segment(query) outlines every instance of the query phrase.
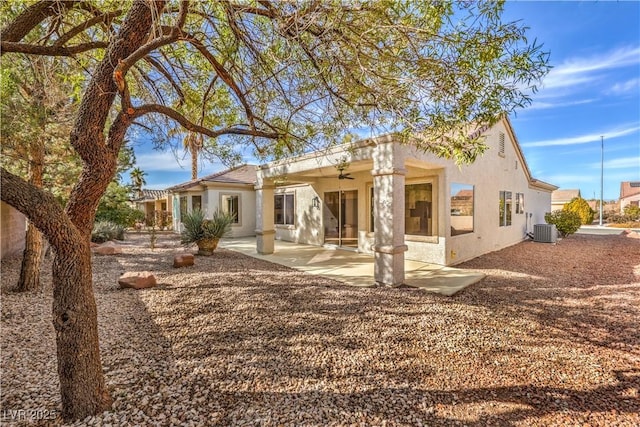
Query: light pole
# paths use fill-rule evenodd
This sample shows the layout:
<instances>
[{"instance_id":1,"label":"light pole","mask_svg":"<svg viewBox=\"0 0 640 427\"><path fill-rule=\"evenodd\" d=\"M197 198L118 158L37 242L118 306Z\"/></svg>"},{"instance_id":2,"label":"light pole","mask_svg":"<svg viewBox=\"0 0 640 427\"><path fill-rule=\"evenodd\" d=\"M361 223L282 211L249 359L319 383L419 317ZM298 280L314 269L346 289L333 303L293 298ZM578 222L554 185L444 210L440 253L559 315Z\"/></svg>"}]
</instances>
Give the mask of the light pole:
<instances>
[{"instance_id":1,"label":"light pole","mask_svg":"<svg viewBox=\"0 0 640 427\"><path fill-rule=\"evenodd\" d=\"M604 147L603 136L601 136L601 181L600 198L599 221L599 226L603 226L603 192L604 160Z\"/></svg>"}]
</instances>

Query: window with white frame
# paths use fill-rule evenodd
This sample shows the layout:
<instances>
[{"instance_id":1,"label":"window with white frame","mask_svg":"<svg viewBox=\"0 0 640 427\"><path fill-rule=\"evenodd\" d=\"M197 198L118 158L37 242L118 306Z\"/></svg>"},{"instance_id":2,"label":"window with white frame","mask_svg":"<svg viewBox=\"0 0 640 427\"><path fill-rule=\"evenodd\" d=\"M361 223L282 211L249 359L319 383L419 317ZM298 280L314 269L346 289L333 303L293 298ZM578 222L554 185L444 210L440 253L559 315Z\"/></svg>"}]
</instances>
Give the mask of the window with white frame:
<instances>
[{"instance_id":1,"label":"window with white frame","mask_svg":"<svg viewBox=\"0 0 640 427\"><path fill-rule=\"evenodd\" d=\"M522 193L516 193L516 206L515 213L518 214L523 214L524 212L524 194Z\"/></svg>"},{"instance_id":2,"label":"window with white frame","mask_svg":"<svg viewBox=\"0 0 640 427\"><path fill-rule=\"evenodd\" d=\"M241 209L240 211L241 203L241 199L240 194L221 194L221 201L220 206L222 211L226 213L234 216L233 224L237 225L241 224Z\"/></svg>"},{"instance_id":3,"label":"window with white frame","mask_svg":"<svg viewBox=\"0 0 640 427\"><path fill-rule=\"evenodd\" d=\"M192 211L202 210L202 196L198 195L194 195L193 197L192 195Z\"/></svg>"},{"instance_id":4,"label":"window with white frame","mask_svg":"<svg viewBox=\"0 0 640 427\"><path fill-rule=\"evenodd\" d=\"M451 205L450 218L451 236L455 236L474 232L474 185L451 183L450 200Z\"/></svg>"},{"instance_id":5,"label":"window with white frame","mask_svg":"<svg viewBox=\"0 0 640 427\"><path fill-rule=\"evenodd\" d=\"M184 218L188 211L187 198L187 196L180 196L179 198L179 202L180 218Z\"/></svg>"},{"instance_id":6,"label":"window with white frame","mask_svg":"<svg viewBox=\"0 0 640 427\"><path fill-rule=\"evenodd\" d=\"M512 192L506 191L500 191L499 212L499 226L510 226L512 223Z\"/></svg>"},{"instance_id":7,"label":"window with white frame","mask_svg":"<svg viewBox=\"0 0 640 427\"><path fill-rule=\"evenodd\" d=\"M274 201L274 220L275 224L280 225L294 225L294 211L294 193L285 193L283 194L276 194Z\"/></svg>"},{"instance_id":8,"label":"window with white frame","mask_svg":"<svg viewBox=\"0 0 640 427\"><path fill-rule=\"evenodd\" d=\"M432 183L417 183L415 184L409 184L405 185L405 235L429 236L433 236L433 204Z\"/></svg>"}]
</instances>

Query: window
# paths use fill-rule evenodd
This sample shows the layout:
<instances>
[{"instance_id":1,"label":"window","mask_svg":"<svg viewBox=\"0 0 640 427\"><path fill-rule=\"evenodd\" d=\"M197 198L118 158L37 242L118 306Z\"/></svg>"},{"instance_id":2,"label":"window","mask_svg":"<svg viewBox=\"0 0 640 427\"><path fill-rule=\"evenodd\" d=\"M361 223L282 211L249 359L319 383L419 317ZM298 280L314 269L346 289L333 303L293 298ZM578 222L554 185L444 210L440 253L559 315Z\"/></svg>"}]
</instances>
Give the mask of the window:
<instances>
[{"instance_id":1,"label":"window","mask_svg":"<svg viewBox=\"0 0 640 427\"><path fill-rule=\"evenodd\" d=\"M466 234L474 231L474 185L452 183L450 192L451 208L450 216L451 236Z\"/></svg>"},{"instance_id":2,"label":"window","mask_svg":"<svg viewBox=\"0 0 640 427\"><path fill-rule=\"evenodd\" d=\"M220 206L222 211L228 214L234 215L234 224L240 224L240 194L222 194Z\"/></svg>"},{"instance_id":3,"label":"window","mask_svg":"<svg viewBox=\"0 0 640 427\"><path fill-rule=\"evenodd\" d=\"M279 194L275 195L274 206L274 214L275 224L282 225L294 225L294 193L287 193L285 194Z\"/></svg>"},{"instance_id":4,"label":"window","mask_svg":"<svg viewBox=\"0 0 640 427\"><path fill-rule=\"evenodd\" d=\"M502 132L500 132L499 135L499 155L504 157L505 153L505 134Z\"/></svg>"},{"instance_id":5,"label":"window","mask_svg":"<svg viewBox=\"0 0 640 427\"><path fill-rule=\"evenodd\" d=\"M500 191L499 216L499 226L510 226L512 222L512 193L507 191Z\"/></svg>"},{"instance_id":6,"label":"window","mask_svg":"<svg viewBox=\"0 0 640 427\"><path fill-rule=\"evenodd\" d=\"M522 193L516 193L516 206L515 213L518 214L523 214L524 212L524 194Z\"/></svg>"},{"instance_id":7,"label":"window","mask_svg":"<svg viewBox=\"0 0 640 427\"><path fill-rule=\"evenodd\" d=\"M374 222L375 219L374 214L374 201L375 203L374 194L374 190L372 185L369 190L370 198L370 205L369 232L373 232L375 231Z\"/></svg>"},{"instance_id":8,"label":"window","mask_svg":"<svg viewBox=\"0 0 640 427\"><path fill-rule=\"evenodd\" d=\"M202 210L202 197L200 196L192 196L192 211L201 210Z\"/></svg>"},{"instance_id":9,"label":"window","mask_svg":"<svg viewBox=\"0 0 640 427\"><path fill-rule=\"evenodd\" d=\"M433 236L432 186L431 182L418 184L405 185L405 234L410 235Z\"/></svg>"},{"instance_id":10,"label":"window","mask_svg":"<svg viewBox=\"0 0 640 427\"><path fill-rule=\"evenodd\" d=\"M180 217L183 218L187 213L187 197L185 196L180 196L179 201Z\"/></svg>"}]
</instances>

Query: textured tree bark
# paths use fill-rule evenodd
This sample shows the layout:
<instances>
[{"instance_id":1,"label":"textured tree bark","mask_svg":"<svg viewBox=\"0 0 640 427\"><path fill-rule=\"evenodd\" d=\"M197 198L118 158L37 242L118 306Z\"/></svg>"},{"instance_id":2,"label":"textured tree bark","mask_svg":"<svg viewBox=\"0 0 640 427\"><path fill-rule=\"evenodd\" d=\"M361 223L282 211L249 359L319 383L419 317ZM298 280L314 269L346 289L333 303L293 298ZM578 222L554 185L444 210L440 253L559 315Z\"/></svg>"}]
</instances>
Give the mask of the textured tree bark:
<instances>
[{"instance_id":1,"label":"textured tree bark","mask_svg":"<svg viewBox=\"0 0 640 427\"><path fill-rule=\"evenodd\" d=\"M54 299L53 306L53 321L56 332L57 355L62 405L62 417L67 420L83 418L103 411L111 405L111 399L107 390L103 374L99 348L97 321L97 310L93 292L89 239L86 235L82 242L72 242L57 248L53 266Z\"/></svg>"},{"instance_id":2,"label":"textured tree bark","mask_svg":"<svg viewBox=\"0 0 640 427\"><path fill-rule=\"evenodd\" d=\"M16 291L21 292L35 291L40 289L40 272L43 255L43 236L29 220L26 235L25 247L21 267L20 276L16 287Z\"/></svg>"},{"instance_id":3,"label":"textured tree bark","mask_svg":"<svg viewBox=\"0 0 640 427\"><path fill-rule=\"evenodd\" d=\"M33 61L34 79L32 90L34 106L39 124L40 136L35 138L29 145L29 182L37 188L42 188L44 167L45 149L44 139L46 134L46 125L47 119L46 114L44 81L41 73L43 64L39 57ZM20 275L16 288L18 292L34 291L40 289L40 272L43 255L43 235L29 219L27 229Z\"/></svg>"}]
</instances>

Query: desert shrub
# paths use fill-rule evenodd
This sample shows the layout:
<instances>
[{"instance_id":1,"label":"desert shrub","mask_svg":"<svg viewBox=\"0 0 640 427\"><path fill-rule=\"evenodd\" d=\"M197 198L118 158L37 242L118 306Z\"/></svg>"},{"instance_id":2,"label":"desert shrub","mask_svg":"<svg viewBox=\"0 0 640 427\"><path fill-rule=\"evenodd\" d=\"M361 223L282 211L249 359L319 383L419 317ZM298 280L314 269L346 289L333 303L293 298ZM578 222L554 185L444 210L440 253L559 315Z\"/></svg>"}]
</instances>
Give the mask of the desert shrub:
<instances>
[{"instance_id":1,"label":"desert shrub","mask_svg":"<svg viewBox=\"0 0 640 427\"><path fill-rule=\"evenodd\" d=\"M104 243L104 242L116 239L117 240L124 240L124 227L121 225L113 222L107 221L100 221L94 223L91 237L91 241L95 243Z\"/></svg>"},{"instance_id":2,"label":"desert shrub","mask_svg":"<svg viewBox=\"0 0 640 427\"><path fill-rule=\"evenodd\" d=\"M565 237L576 232L581 227L581 218L577 213L569 210L560 210L545 214L545 221L550 224L554 224L561 237Z\"/></svg>"},{"instance_id":3,"label":"desert shrub","mask_svg":"<svg viewBox=\"0 0 640 427\"><path fill-rule=\"evenodd\" d=\"M116 208L100 206L96 214L96 222L109 222L114 223L126 228L129 227L134 227L137 222L143 221L145 217L144 212L127 206L120 206Z\"/></svg>"},{"instance_id":4,"label":"desert shrub","mask_svg":"<svg viewBox=\"0 0 640 427\"><path fill-rule=\"evenodd\" d=\"M640 220L640 206L636 206L630 204L625 206L623 211L625 216L628 217L629 221L636 221Z\"/></svg>"},{"instance_id":5,"label":"desert shrub","mask_svg":"<svg viewBox=\"0 0 640 427\"><path fill-rule=\"evenodd\" d=\"M594 219L595 211L591 208L586 200L580 197L573 198L569 203L564 205L563 210L568 211L575 212L579 217L582 224L591 224Z\"/></svg>"}]
</instances>

